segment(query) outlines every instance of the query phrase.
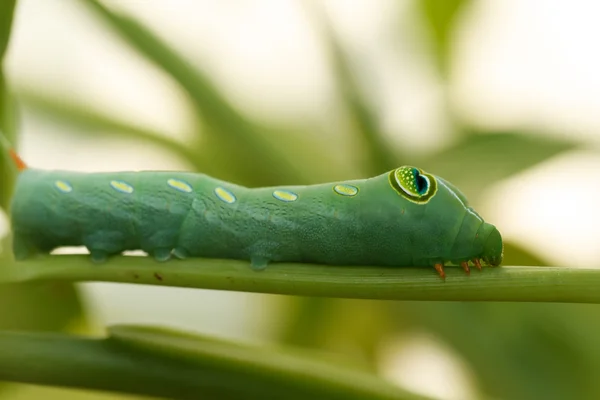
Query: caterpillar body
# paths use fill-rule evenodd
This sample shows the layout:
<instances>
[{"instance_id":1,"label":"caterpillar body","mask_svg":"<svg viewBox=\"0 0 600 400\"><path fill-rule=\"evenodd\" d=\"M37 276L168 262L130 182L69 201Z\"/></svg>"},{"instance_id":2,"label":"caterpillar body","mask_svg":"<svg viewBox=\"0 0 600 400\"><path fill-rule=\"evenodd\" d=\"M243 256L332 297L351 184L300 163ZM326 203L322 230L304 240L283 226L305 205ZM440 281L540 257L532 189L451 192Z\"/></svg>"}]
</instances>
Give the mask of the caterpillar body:
<instances>
[{"instance_id":1,"label":"caterpillar body","mask_svg":"<svg viewBox=\"0 0 600 400\"><path fill-rule=\"evenodd\" d=\"M492 266L501 264L503 248L501 235L494 226L484 221L469 205L463 194L449 182L415 167L404 166L372 178L314 185L248 188L196 173L143 171L139 172L89 173L28 169L13 151L9 150L20 170L11 205L14 255L17 261L64 246L86 246L94 262L102 262L111 256L130 250L142 250L162 262L171 258L202 257L250 260L253 268L262 270L271 262L293 262L338 265L433 266L443 278L445 264L461 265L468 273L470 261L480 268L482 263Z\"/></svg>"}]
</instances>

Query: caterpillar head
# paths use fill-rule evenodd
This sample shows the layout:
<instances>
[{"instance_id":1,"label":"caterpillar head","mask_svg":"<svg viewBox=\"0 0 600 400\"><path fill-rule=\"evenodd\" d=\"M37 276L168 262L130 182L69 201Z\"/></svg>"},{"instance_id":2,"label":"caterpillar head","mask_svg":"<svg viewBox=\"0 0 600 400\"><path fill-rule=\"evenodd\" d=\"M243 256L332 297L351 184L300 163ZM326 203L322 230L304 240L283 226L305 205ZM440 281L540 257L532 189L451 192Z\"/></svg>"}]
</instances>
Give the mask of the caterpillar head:
<instances>
[{"instance_id":1,"label":"caterpillar head","mask_svg":"<svg viewBox=\"0 0 600 400\"><path fill-rule=\"evenodd\" d=\"M486 224L489 232L487 235L487 238L484 244L483 252L481 257L485 262L491 266L497 266L501 264L503 257L503 244L501 236L497 228L490 224Z\"/></svg>"},{"instance_id":2,"label":"caterpillar head","mask_svg":"<svg viewBox=\"0 0 600 400\"><path fill-rule=\"evenodd\" d=\"M412 166L403 166L389 172L388 179L391 186L402 198L410 202L411 206L406 205L405 208L411 208L419 218L414 220L426 225L416 226L422 239L428 242L431 255L439 254L457 263L470 260L481 259L490 266L500 265L503 257L503 247L501 235L495 226L484 221L470 205L464 194L448 181ZM420 243L418 239L414 243Z\"/></svg>"}]
</instances>

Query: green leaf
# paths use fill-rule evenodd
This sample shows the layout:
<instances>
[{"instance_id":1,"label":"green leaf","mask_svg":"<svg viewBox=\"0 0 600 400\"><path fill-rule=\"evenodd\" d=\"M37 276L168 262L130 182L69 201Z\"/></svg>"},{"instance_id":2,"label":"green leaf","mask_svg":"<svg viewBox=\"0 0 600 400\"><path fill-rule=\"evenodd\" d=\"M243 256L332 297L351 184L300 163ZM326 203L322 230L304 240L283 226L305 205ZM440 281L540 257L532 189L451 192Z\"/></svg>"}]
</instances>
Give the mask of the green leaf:
<instances>
[{"instance_id":1,"label":"green leaf","mask_svg":"<svg viewBox=\"0 0 600 400\"><path fill-rule=\"evenodd\" d=\"M540 135L512 133L472 133L461 137L458 142L443 150L419 160L414 160L415 164L433 173L441 176L459 188L471 202L475 203L479 195L494 183L512 176L547 160L556 155L575 149L582 145L577 142Z\"/></svg>"},{"instance_id":2,"label":"green leaf","mask_svg":"<svg viewBox=\"0 0 600 400\"><path fill-rule=\"evenodd\" d=\"M281 155L264 136L264 127L259 126L243 115L233 106L205 74L193 68L188 61L179 55L148 29L134 19L112 12L96 0L81 0L86 4L124 40L142 55L169 74L191 98L198 112L207 126L206 133L214 145L216 140L221 142L213 148L221 150L220 157L215 157L214 162L233 168L248 181L276 184L303 182L305 178L301 170L293 165L288 158ZM252 174L246 173L250 167Z\"/></svg>"},{"instance_id":3,"label":"green leaf","mask_svg":"<svg viewBox=\"0 0 600 400\"><path fill-rule=\"evenodd\" d=\"M104 340L62 335L0 332L0 379L46 385L85 388L178 399L303 399L323 400L342 399L397 399L416 400L425 398L405 391L372 375L351 369L339 363L326 362L316 357L310 357L300 350L247 345L169 330L146 327L120 326L110 329L110 336Z\"/></svg>"},{"instance_id":4,"label":"green leaf","mask_svg":"<svg viewBox=\"0 0 600 400\"><path fill-rule=\"evenodd\" d=\"M444 75L448 75L449 63L452 50L451 44L452 38L452 33L456 23L457 18L462 10L468 6L471 0L418 0L417 4L430 31L436 58L440 72Z\"/></svg>"},{"instance_id":5,"label":"green leaf","mask_svg":"<svg viewBox=\"0 0 600 400\"><path fill-rule=\"evenodd\" d=\"M8 261L0 262L0 282L10 283L44 281L94 281L132 283L168 286L322 297L405 300L567 302L600 303L600 270L559 267L544 267L506 266L473 271L470 276L465 274L460 267L446 267L447 280L443 280L430 268L414 267L340 266L299 263L274 263L262 272L255 272L247 261L224 259L191 258L160 263L149 257L127 256L116 256L100 267L92 262L87 255L49 255L18 262Z\"/></svg>"}]
</instances>

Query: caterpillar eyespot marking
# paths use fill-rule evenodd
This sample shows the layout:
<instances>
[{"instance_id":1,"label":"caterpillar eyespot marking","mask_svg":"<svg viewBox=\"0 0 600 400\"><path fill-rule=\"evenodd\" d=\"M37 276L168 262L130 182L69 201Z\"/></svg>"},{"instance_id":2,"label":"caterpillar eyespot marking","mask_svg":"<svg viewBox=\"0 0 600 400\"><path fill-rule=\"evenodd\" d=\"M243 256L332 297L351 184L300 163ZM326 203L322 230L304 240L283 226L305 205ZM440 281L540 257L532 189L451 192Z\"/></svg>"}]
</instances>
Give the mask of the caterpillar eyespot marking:
<instances>
[{"instance_id":1,"label":"caterpillar eyespot marking","mask_svg":"<svg viewBox=\"0 0 600 400\"><path fill-rule=\"evenodd\" d=\"M97 263L109 262L112 256L131 250L142 250L159 262L179 262L175 259L201 257L248 260L255 269L269 268L279 262L320 264L434 268L445 278L444 266L452 264L469 273L471 262L479 269L482 264L493 266L500 265L503 255L502 237L495 226L484 221L469 205L465 197L449 182L415 167L405 166L368 179L325 183L308 186L285 186L265 188L248 188L200 174L160 171L85 173L66 171L44 171L27 167L10 149L0 133L0 147L13 156L14 170L19 171L10 210L15 260L21 260L65 246L87 246L91 260ZM358 201L339 200L341 195L350 198L359 194ZM57 195L57 190L70 195Z\"/></svg>"},{"instance_id":2,"label":"caterpillar eyespot marking","mask_svg":"<svg viewBox=\"0 0 600 400\"><path fill-rule=\"evenodd\" d=\"M399 194L413 203L422 204L428 203L436 194L438 186L435 177L415 167L409 166L404 166L390 172L388 176L390 185ZM457 195L448 188L449 191L458 199Z\"/></svg>"},{"instance_id":3,"label":"caterpillar eyespot marking","mask_svg":"<svg viewBox=\"0 0 600 400\"><path fill-rule=\"evenodd\" d=\"M64 193L69 193L73 191L73 189L71 185L67 182L62 180L56 180L54 184L56 188L60 191Z\"/></svg>"},{"instance_id":4,"label":"caterpillar eyespot marking","mask_svg":"<svg viewBox=\"0 0 600 400\"><path fill-rule=\"evenodd\" d=\"M231 192L221 187L216 187L218 188L215 188L214 192L218 198L224 202L229 204L233 204L236 200L236 196Z\"/></svg>"},{"instance_id":5,"label":"caterpillar eyespot marking","mask_svg":"<svg viewBox=\"0 0 600 400\"><path fill-rule=\"evenodd\" d=\"M290 191L279 190L275 190L272 194L274 198L284 202L292 202L297 200L298 199L298 195Z\"/></svg>"},{"instance_id":6,"label":"caterpillar eyespot marking","mask_svg":"<svg viewBox=\"0 0 600 400\"><path fill-rule=\"evenodd\" d=\"M343 184L339 184L334 186L334 191L338 194L344 196L350 196L350 197L354 196L359 193L357 192L360 190L356 187L351 185Z\"/></svg>"},{"instance_id":7,"label":"caterpillar eyespot marking","mask_svg":"<svg viewBox=\"0 0 600 400\"><path fill-rule=\"evenodd\" d=\"M181 180L171 178L167 180L167 184L172 188L179 191L186 193L191 193L193 190L191 186L187 183Z\"/></svg>"},{"instance_id":8,"label":"caterpillar eyespot marking","mask_svg":"<svg viewBox=\"0 0 600 400\"><path fill-rule=\"evenodd\" d=\"M110 181L110 186L117 191L122 193L129 194L130 194L134 192L134 188L130 185L125 182L121 181L114 180Z\"/></svg>"}]
</instances>

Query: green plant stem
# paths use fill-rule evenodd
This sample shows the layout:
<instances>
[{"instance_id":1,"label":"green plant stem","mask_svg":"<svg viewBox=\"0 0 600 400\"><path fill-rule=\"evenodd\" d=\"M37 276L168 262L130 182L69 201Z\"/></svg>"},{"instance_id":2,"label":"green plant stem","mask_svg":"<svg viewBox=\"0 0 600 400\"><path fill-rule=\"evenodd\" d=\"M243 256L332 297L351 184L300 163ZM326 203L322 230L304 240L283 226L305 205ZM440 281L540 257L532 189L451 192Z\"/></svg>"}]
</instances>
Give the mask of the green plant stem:
<instances>
[{"instance_id":1,"label":"green plant stem","mask_svg":"<svg viewBox=\"0 0 600 400\"><path fill-rule=\"evenodd\" d=\"M423 397L409 393L373 375L333 362L307 356L305 351L249 345L151 327L120 326L112 328L107 339L95 339L55 334L0 332L0 380L92 389L180 399L214 399L237 400L256 398L267 400L275 399L350 400L370 399L377 400L427 400Z\"/></svg>"},{"instance_id":2,"label":"green plant stem","mask_svg":"<svg viewBox=\"0 0 600 400\"><path fill-rule=\"evenodd\" d=\"M272 264L263 271L252 271L248 262L242 261L198 258L160 263L149 257L118 256L101 265L93 264L86 255L50 255L19 262L5 261L0 266L0 282L18 282L52 280L63 281L99 281L252 292L327 297L402 300L558 302L579 303L600 303L600 270L557 267L521 267L511 266L473 270L469 277L458 267L447 267L445 282L430 268L356 267L285 263Z\"/></svg>"}]
</instances>

